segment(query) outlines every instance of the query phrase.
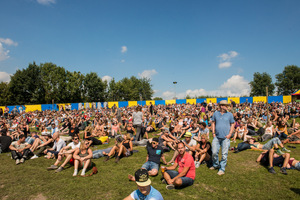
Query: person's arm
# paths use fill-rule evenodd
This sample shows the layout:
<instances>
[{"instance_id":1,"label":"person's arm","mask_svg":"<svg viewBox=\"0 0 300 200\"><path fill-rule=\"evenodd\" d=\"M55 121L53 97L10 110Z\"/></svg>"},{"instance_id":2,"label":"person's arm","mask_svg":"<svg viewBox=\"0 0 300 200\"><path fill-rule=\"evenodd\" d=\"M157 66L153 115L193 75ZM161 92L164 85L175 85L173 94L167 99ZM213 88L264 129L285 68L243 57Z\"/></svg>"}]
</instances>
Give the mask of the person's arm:
<instances>
[{"instance_id":1,"label":"person's arm","mask_svg":"<svg viewBox=\"0 0 300 200\"><path fill-rule=\"evenodd\" d=\"M162 154L161 159L162 159L164 164L167 164L164 154Z\"/></svg>"},{"instance_id":2,"label":"person's arm","mask_svg":"<svg viewBox=\"0 0 300 200\"><path fill-rule=\"evenodd\" d=\"M43 146L45 146L49 144L54 141L53 139L49 139L49 140L38 146L37 148L39 148Z\"/></svg>"},{"instance_id":3,"label":"person's arm","mask_svg":"<svg viewBox=\"0 0 300 200\"><path fill-rule=\"evenodd\" d=\"M185 142L183 141L184 144L189 150L194 151L195 151L195 147L191 146L190 146Z\"/></svg>"},{"instance_id":4,"label":"person's arm","mask_svg":"<svg viewBox=\"0 0 300 200\"><path fill-rule=\"evenodd\" d=\"M93 154L91 149L89 147L88 152L89 156L88 154L87 156L83 158L83 160L87 160L92 158Z\"/></svg>"},{"instance_id":5,"label":"person's arm","mask_svg":"<svg viewBox=\"0 0 300 200\"><path fill-rule=\"evenodd\" d=\"M76 149L73 155L73 158L79 160L80 160L80 156L78 155L79 153L79 149Z\"/></svg>"},{"instance_id":6,"label":"person's arm","mask_svg":"<svg viewBox=\"0 0 300 200\"><path fill-rule=\"evenodd\" d=\"M212 135L213 133L213 138L215 138L216 137L215 132L215 121L212 121L211 125Z\"/></svg>"},{"instance_id":7,"label":"person's arm","mask_svg":"<svg viewBox=\"0 0 300 200\"><path fill-rule=\"evenodd\" d=\"M131 153L133 150L133 144L131 140L129 142L130 149L129 149Z\"/></svg>"},{"instance_id":8,"label":"person's arm","mask_svg":"<svg viewBox=\"0 0 300 200\"><path fill-rule=\"evenodd\" d=\"M229 134L225 137L228 139L230 139L232 134L234 130L234 123L232 123L230 129Z\"/></svg>"},{"instance_id":9,"label":"person's arm","mask_svg":"<svg viewBox=\"0 0 300 200\"><path fill-rule=\"evenodd\" d=\"M16 151L19 150L12 145L10 145L9 148L11 151Z\"/></svg>"},{"instance_id":10,"label":"person's arm","mask_svg":"<svg viewBox=\"0 0 300 200\"><path fill-rule=\"evenodd\" d=\"M175 177L172 179L171 178L171 182L174 182L175 179L182 177L184 177L187 173L190 167L183 167L183 170L180 172L182 173L180 173Z\"/></svg>"},{"instance_id":11,"label":"person's arm","mask_svg":"<svg viewBox=\"0 0 300 200\"><path fill-rule=\"evenodd\" d=\"M135 200L131 197L131 193L130 195L123 199L124 200Z\"/></svg>"},{"instance_id":12,"label":"person's arm","mask_svg":"<svg viewBox=\"0 0 300 200\"><path fill-rule=\"evenodd\" d=\"M178 164L178 163L175 162L172 166L168 167L166 167L166 170L175 170L177 168Z\"/></svg>"}]
</instances>

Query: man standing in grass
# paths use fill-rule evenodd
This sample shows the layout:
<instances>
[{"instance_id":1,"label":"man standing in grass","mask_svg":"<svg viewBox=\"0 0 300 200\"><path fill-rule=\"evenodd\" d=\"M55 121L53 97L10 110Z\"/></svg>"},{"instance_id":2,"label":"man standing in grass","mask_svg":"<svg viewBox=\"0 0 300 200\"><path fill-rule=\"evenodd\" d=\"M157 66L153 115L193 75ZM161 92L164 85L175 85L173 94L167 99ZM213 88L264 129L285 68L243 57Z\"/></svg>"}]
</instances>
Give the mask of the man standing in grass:
<instances>
[{"instance_id":1,"label":"man standing in grass","mask_svg":"<svg viewBox=\"0 0 300 200\"><path fill-rule=\"evenodd\" d=\"M235 122L232 113L228 112L227 110L229 105L227 101L223 100L219 103L220 107L220 111L216 111L213 115L212 120L212 131L213 135L212 148L212 154L213 166L209 169L219 169L218 173L216 174L221 175L225 174L225 169L227 162L228 150L230 146L230 139L232 134L234 130L234 124ZM222 148L222 157L220 163L218 155L221 146Z\"/></svg>"},{"instance_id":2,"label":"man standing in grass","mask_svg":"<svg viewBox=\"0 0 300 200\"><path fill-rule=\"evenodd\" d=\"M149 177L148 173L146 169L140 169L135 172L135 181L138 187L138 189L134 191L128 196L123 200L163 200L163 198L160 192L151 186L151 181L149 178Z\"/></svg>"}]
</instances>

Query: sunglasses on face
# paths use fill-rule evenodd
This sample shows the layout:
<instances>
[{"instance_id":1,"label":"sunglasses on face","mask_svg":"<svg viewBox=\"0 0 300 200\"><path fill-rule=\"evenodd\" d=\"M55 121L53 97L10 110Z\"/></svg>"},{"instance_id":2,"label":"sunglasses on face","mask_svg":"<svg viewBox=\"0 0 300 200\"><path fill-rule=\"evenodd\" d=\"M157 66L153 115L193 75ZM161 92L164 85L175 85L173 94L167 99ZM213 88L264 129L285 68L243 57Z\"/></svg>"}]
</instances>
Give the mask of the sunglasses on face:
<instances>
[{"instance_id":1,"label":"sunglasses on face","mask_svg":"<svg viewBox=\"0 0 300 200\"><path fill-rule=\"evenodd\" d=\"M80 138L74 138L74 140L78 140Z\"/></svg>"}]
</instances>

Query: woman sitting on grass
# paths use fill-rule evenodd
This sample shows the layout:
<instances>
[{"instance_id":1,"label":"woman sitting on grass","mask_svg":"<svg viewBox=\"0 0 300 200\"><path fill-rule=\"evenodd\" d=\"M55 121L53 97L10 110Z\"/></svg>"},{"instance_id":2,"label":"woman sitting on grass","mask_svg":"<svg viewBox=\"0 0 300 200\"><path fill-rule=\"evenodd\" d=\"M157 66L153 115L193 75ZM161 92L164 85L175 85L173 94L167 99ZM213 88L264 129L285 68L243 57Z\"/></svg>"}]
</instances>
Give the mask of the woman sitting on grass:
<instances>
[{"instance_id":1,"label":"woman sitting on grass","mask_svg":"<svg viewBox=\"0 0 300 200\"><path fill-rule=\"evenodd\" d=\"M285 154L281 151L290 152L290 150L286 149L283 145L281 141L277 138L274 138L269 141L265 144L264 145L259 143L260 142L256 142L254 138L251 138L247 141L249 141L250 147L252 150L256 150L263 151L272 149L274 146L276 154ZM282 151L280 150L278 146L280 146L282 149Z\"/></svg>"},{"instance_id":2,"label":"woman sitting on grass","mask_svg":"<svg viewBox=\"0 0 300 200\"><path fill-rule=\"evenodd\" d=\"M196 150L195 159L195 167L198 168L200 168L199 167L203 161L205 161L207 162L211 160L212 156L211 144L208 140L208 139L207 135L201 135L201 139L198 143L195 149Z\"/></svg>"},{"instance_id":3,"label":"woman sitting on grass","mask_svg":"<svg viewBox=\"0 0 300 200\"><path fill-rule=\"evenodd\" d=\"M74 160L75 158L74 165L74 171L73 176L77 176L78 172L78 167L84 166L83 167L83 169L81 173L81 176L84 176L87 168L91 166L91 159L93 155L92 151L89 147L89 143L87 140L83 140L85 141L81 142L80 148L76 150L75 151L73 155Z\"/></svg>"},{"instance_id":4,"label":"woman sitting on grass","mask_svg":"<svg viewBox=\"0 0 300 200\"><path fill-rule=\"evenodd\" d=\"M128 157L128 156L132 155L133 149L132 138L131 140L130 134L126 134L125 139L121 144L123 145L120 145L120 149L116 158L116 163L119 162L120 158L124 157Z\"/></svg>"},{"instance_id":5,"label":"woman sitting on grass","mask_svg":"<svg viewBox=\"0 0 300 200\"><path fill-rule=\"evenodd\" d=\"M124 138L123 138L120 136L115 139L115 144L111 150L107 155L107 153L103 151L103 155L106 156L107 156L104 161L105 162L109 160L111 156L116 156L116 162L115 160L116 164L120 159L119 156L121 156L124 151L126 154L127 149L123 147ZM130 141L128 145L129 145L129 148L131 145L131 152L132 150L132 142ZM128 138L126 137L127 141L129 137Z\"/></svg>"},{"instance_id":6,"label":"woman sitting on grass","mask_svg":"<svg viewBox=\"0 0 300 200\"><path fill-rule=\"evenodd\" d=\"M265 128L265 132L263 136L262 134L261 141L263 142L268 140L272 138L274 133L274 129L272 121L270 121L266 124Z\"/></svg>"},{"instance_id":7,"label":"woman sitting on grass","mask_svg":"<svg viewBox=\"0 0 300 200\"><path fill-rule=\"evenodd\" d=\"M247 128L246 124L242 121L240 122L240 126L238 127L237 128L234 135L233 140L235 144L236 141L237 136L239 139L244 141L246 140L248 131Z\"/></svg>"},{"instance_id":8,"label":"woman sitting on grass","mask_svg":"<svg viewBox=\"0 0 300 200\"><path fill-rule=\"evenodd\" d=\"M92 126L88 126L85 130L84 135L84 139L88 140L91 146L92 145L101 145L102 143L102 141L97 139L96 137L98 136L94 135L93 131L93 127Z\"/></svg>"},{"instance_id":9,"label":"woman sitting on grass","mask_svg":"<svg viewBox=\"0 0 300 200\"><path fill-rule=\"evenodd\" d=\"M128 121L128 123L125 129L126 129L127 134L130 134L131 137L134 137L136 135L136 131L134 127L133 128L133 124L131 120L129 123Z\"/></svg>"}]
</instances>

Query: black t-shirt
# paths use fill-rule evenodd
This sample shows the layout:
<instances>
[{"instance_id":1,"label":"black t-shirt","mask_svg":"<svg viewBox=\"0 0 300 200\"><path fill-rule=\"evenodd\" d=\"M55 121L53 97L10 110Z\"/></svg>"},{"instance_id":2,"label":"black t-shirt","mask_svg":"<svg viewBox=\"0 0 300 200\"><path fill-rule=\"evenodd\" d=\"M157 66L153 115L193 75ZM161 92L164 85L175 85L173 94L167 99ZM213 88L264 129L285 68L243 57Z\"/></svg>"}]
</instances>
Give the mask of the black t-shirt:
<instances>
[{"instance_id":1,"label":"black t-shirt","mask_svg":"<svg viewBox=\"0 0 300 200\"><path fill-rule=\"evenodd\" d=\"M78 127L73 128L72 126L69 130L69 136L73 137L74 136L79 134L79 130Z\"/></svg>"},{"instance_id":2,"label":"black t-shirt","mask_svg":"<svg viewBox=\"0 0 300 200\"><path fill-rule=\"evenodd\" d=\"M284 160L283 156L281 154L281 156L274 158L273 159L273 166L281 166L283 164ZM260 162L262 165L268 166L269 164L269 151L263 155Z\"/></svg>"},{"instance_id":3,"label":"black t-shirt","mask_svg":"<svg viewBox=\"0 0 300 200\"><path fill-rule=\"evenodd\" d=\"M0 136L0 140L1 148L3 152L7 152L9 149L9 147L12 141L11 137L7 136Z\"/></svg>"},{"instance_id":4,"label":"black t-shirt","mask_svg":"<svg viewBox=\"0 0 300 200\"><path fill-rule=\"evenodd\" d=\"M206 142L206 145L205 145L203 149L202 147L203 144L201 140L200 142L198 142L200 145L200 149L203 150L207 147L208 144L210 146L207 151L207 153L211 156L212 156L212 152L211 147L212 147L210 142Z\"/></svg>"},{"instance_id":5,"label":"black t-shirt","mask_svg":"<svg viewBox=\"0 0 300 200\"><path fill-rule=\"evenodd\" d=\"M148 157L148 161L150 161L154 162L158 164L160 164L160 160L162 155L163 155L163 148L160 146L156 146L158 147L154 149L152 146L153 145L148 145L147 147Z\"/></svg>"}]
</instances>

